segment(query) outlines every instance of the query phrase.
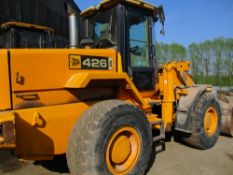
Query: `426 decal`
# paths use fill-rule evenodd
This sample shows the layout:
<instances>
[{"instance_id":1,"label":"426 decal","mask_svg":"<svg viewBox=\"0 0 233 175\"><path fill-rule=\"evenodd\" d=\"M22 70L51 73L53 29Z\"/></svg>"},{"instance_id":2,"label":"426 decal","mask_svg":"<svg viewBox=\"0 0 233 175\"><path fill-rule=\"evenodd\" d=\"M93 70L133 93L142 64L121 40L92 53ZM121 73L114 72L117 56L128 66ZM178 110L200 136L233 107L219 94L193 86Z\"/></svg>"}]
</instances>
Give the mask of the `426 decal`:
<instances>
[{"instance_id":1,"label":"426 decal","mask_svg":"<svg viewBox=\"0 0 233 175\"><path fill-rule=\"evenodd\" d=\"M112 70L113 68L113 59L110 57L102 57L86 56L70 55L69 58L69 65L70 69L81 69L104 70Z\"/></svg>"}]
</instances>

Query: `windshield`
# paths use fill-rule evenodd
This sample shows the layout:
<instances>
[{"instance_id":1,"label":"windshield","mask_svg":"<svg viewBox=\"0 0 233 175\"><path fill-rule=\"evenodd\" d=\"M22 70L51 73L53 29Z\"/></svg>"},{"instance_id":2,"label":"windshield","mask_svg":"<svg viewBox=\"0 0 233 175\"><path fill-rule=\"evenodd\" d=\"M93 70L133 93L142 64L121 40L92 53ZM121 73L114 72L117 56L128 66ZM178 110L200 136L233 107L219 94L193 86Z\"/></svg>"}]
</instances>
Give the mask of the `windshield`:
<instances>
[{"instance_id":1,"label":"windshield","mask_svg":"<svg viewBox=\"0 0 233 175\"><path fill-rule=\"evenodd\" d=\"M87 19L86 23L88 26L88 37L94 40L95 44L102 40L108 40L112 42L112 43L116 43L116 22L115 24L116 18L116 10L111 9L109 10L103 11L99 11L98 13L91 17Z\"/></svg>"}]
</instances>

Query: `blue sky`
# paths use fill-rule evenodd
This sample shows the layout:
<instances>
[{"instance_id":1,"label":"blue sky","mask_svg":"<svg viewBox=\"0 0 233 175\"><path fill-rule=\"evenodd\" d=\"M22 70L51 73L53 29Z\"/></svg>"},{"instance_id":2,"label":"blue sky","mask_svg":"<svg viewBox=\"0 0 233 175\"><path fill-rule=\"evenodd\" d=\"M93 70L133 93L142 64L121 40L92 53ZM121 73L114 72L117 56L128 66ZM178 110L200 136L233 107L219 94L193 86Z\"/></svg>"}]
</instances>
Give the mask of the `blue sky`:
<instances>
[{"instance_id":1,"label":"blue sky","mask_svg":"<svg viewBox=\"0 0 233 175\"><path fill-rule=\"evenodd\" d=\"M156 32L157 36L157 41L169 43L176 42L180 43L186 46L193 42L199 43L207 39L214 39L220 37L233 38L233 0L145 0L154 5L158 5L162 4L164 7L166 17L165 28L166 33L164 37L159 34L160 25L157 25L158 29ZM82 11L90 6L98 4L101 0L75 0Z\"/></svg>"}]
</instances>

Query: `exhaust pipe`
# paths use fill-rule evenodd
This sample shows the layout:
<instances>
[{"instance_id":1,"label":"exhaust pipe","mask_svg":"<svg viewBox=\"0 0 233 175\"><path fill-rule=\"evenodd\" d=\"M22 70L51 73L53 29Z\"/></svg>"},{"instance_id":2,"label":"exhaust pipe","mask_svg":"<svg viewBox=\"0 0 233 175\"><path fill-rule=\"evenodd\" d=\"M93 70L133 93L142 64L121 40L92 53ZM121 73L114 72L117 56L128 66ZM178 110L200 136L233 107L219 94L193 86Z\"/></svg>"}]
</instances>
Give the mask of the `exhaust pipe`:
<instances>
[{"instance_id":1,"label":"exhaust pipe","mask_svg":"<svg viewBox=\"0 0 233 175\"><path fill-rule=\"evenodd\" d=\"M78 23L77 16L74 14L73 14L69 16L69 48L78 48L79 43L78 42Z\"/></svg>"},{"instance_id":2,"label":"exhaust pipe","mask_svg":"<svg viewBox=\"0 0 233 175\"><path fill-rule=\"evenodd\" d=\"M79 36L78 35L79 31L78 33L78 16L77 18L76 13L75 11L69 3L65 3L65 11L66 11L68 15L69 31L69 48L78 48L79 44L78 39Z\"/></svg>"}]
</instances>

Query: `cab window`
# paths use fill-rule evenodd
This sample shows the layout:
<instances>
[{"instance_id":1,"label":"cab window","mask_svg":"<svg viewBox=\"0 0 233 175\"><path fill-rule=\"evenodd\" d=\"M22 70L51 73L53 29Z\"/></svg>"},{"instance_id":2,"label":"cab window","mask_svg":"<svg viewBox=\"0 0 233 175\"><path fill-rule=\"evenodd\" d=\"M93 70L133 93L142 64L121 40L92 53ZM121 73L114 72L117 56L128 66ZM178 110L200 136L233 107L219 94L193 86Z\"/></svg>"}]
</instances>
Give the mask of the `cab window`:
<instances>
[{"instance_id":1,"label":"cab window","mask_svg":"<svg viewBox=\"0 0 233 175\"><path fill-rule=\"evenodd\" d=\"M139 15L137 15L134 13L133 12L130 16L129 21L129 34L130 44L130 63L131 67L149 67L149 25L148 17Z\"/></svg>"}]
</instances>

